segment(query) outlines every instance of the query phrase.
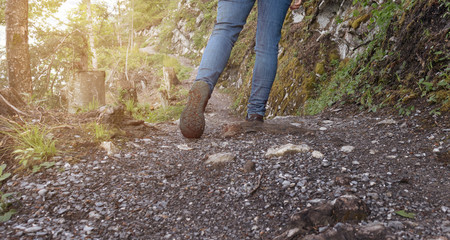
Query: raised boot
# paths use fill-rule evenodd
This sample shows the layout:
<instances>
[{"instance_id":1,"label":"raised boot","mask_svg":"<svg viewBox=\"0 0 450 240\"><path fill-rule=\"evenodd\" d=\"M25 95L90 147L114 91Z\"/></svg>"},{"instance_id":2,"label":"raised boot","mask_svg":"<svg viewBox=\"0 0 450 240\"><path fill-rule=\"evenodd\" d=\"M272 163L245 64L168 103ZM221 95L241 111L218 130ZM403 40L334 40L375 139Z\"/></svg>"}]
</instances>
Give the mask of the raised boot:
<instances>
[{"instance_id":1,"label":"raised boot","mask_svg":"<svg viewBox=\"0 0 450 240\"><path fill-rule=\"evenodd\" d=\"M180 119L180 130L184 137L189 138L200 138L204 131L205 127L205 120L204 113L206 106L211 94L210 86L206 82L200 81L196 81L191 88L189 92L187 105L181 114Z\"/></svg>"},{"instance_id":2,"label":"raised boot","mask_svg":"<svg viewBox=\"0 0 450 240\"><path fill-rule=\"evenodd\" d=\"M247 114L246 119L247 123L248 122L263 123L264 121L264 116L257 114Z\"/></svg>"}]
</instances>

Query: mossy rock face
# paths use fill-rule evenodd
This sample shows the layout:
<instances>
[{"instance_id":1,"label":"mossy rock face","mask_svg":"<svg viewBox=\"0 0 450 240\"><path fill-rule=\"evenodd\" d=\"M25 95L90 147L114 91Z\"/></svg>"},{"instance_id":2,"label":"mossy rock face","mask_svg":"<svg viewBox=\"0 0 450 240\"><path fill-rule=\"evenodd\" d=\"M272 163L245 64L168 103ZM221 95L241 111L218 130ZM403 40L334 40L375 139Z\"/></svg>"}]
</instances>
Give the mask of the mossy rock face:
<instances>
[{"instance_id":1,"label":"mossy rock face","mask_svg":"<svg viewBox=\"0 0 450 240\"><path fill-rule=\"evenodd\" d=\"M448 87L441 82L448 73L446 69L449 60L444 53L448 52L446 41L446 31L442 31L447 19L444 15L448 9L436 1L417 0L387 1L376 6L365 6L367 2L359 1L355 4L349 1L339 7L339 11L331 13L330 24L324 29L319 29L318 18L324 17L319 6L322 1L314 0L305 0L303 6L305 15L303 21L294 23L293 18L294 13L289 12L282 30L277 74L267 106L267 114L271 116L300 113L315 114L342 100L351 103L356 103L365 108L380 106L410 104L412 99L420 99L424 86L418 84L419 78L433 84L433 89L426 89L424 99L431 99L430 104L441 106L441 111L449 108ZM238 112L245 113L250 90L255 53L254 51L257 13L255 6L233 50L226 69L219 80L222 85L229 87L236 97L235 105ZM193 39L195 48L201 49L206 42L204 36L209 35L205 23L213 24L213 18L209 18L212 7L218 1L193 0L194 5L205 15L205 19L195 32ZM377 17L373 23L373 29L365 26L372 16L371 12ZM166 41L172 31L163 31ZM193 26L192 18L188 25ZM348 57L340 60L341 55Z\"/></svg>"}]
</instances>

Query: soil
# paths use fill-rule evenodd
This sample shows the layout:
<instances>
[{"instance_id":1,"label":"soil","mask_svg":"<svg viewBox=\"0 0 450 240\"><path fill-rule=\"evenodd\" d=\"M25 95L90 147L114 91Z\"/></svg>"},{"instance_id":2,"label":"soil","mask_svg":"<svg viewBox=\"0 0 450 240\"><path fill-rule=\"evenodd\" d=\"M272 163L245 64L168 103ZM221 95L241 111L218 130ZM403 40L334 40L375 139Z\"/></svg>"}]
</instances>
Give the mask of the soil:
<instances>
[{"instance_id":1,"label":"soil","mask_svg":"<svg viewBox=\"0 0 450 240\"><path fill-rule=\"evenodd\" d=\"M58 112L35 113L35 122L52 127L52 133L58 141L58 149L62 150L53 160L57 165L34 174L16 174L1 187L2 192L16 192L13 207L18 210L9 221L0 224L1 239L272 239L281 235L292 227L292 216L319 203L350 194L355 195L367 205L370 215L355 225L364 226L378 222L386 227L384 236L376 239L450 239L450 200L449 148L450 116L447 112L437 117L430 116L427 109L418 109L409 116L398 116L387 111L375 113L359 112L353 105L334 108L320 115L305 117L291 116L269 119L263 124L245 123L230 110L231 99L219 90L215 90L206 110L206 131L200 139L185 139L179 131L177 121L154 124L141 124L117 125L120 130L111 141L120 151L110 155L81 127L84 123L99 119L97 112L74 115ZM266 156L269 150L287 144L307 144L309 151L284 154L276 157ZM226 153L230 160L217 164L204 163L218 153ZM323 224L303 234L318 234L335 225ZM415 215L407 217L401 216L401 210ZM301 234L294 239L303 239Z\"/></svg>"}]
</instances>

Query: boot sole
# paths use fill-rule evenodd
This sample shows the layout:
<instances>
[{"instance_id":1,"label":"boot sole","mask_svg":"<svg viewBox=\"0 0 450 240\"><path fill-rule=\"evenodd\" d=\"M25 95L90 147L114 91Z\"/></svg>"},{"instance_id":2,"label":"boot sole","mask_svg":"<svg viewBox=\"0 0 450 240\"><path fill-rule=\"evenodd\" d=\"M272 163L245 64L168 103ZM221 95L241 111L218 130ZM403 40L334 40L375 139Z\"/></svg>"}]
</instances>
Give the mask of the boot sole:
<instances>
[{"instance_id":1,"label":"boot sole","mask_svg":"<svg viewBox=\"0 0 450 240\"><path fill-rule=\"evenodd\" d=\"M180 117L180 130L184 137L189 138L200 138L204 131L205 127L205 121L204 112L207 102L209 98L209 93L210 89L208 84L204 82L196 82L193 86L189 93L188 102Z\"/></svg>"}]
</instances>

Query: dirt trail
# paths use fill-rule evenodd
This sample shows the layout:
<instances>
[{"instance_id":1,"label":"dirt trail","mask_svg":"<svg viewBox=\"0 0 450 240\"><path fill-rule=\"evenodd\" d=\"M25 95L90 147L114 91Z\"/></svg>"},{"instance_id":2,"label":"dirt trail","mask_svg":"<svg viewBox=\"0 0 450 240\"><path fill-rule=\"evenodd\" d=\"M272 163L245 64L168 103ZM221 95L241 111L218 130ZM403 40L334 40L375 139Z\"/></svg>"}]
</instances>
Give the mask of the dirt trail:
<instances>
[{"instance_id":1,"label":"dirt trail","mask_svg":"<svg viewBox=\"0 0 450 240\"><path fill-rule=\"evenodd\" d=\"M20 195L14 206L19 210L10 221L0 224L1 238L8 239L273 239L278 236L286 236L280 239L303 239L303 236L329 233L343 229L343 225L333 222L299 223L291 220L293 215L338 198L351 195L362 201L371 212L359 215L364 217L363 221L351 222L349 226L368 227L377 226L377 234L369 239L446 239L450 237L449 203L450 195L449 147L450 117L447 113L434 119L423 110L414 112L409 118L385 113L370 114L357 112L350 108L336 109L316 116L304 117L294 116L273 118L262 125L247 125L229 111L230 98L216 90L207 109L205 134L199 139L184 139L175 122L156 124L142 136L131 135L114 141L120 151L110 155L100 148L90 146L68 129L65 133L80 143L74 147L66 146L67 151L57 158L56 167L28 176L16 176L8 181L5 188ZM291 147L287 152L274 153L280 146ZM298 234L293 238L283 234L287 231ZM345 239L363 239L357 234ZM236 124L224 128L230 121Z\"/></svg>"},{"instance_id":2,"label":"dirt trail","mask_svg":"<svg viewBox=\"0 0 450 240\"><path fill-rule=\"evenodd\" d=\"M230 107L232 103L232 98L219 89L216 88L213 93L208 103L207 107L205 111L205 116L206 120L209 124L205 130L205 135L215 130L211 126L219 127L230 123L237 122L242 119L235 114ZM192 65L191 60L187 58L172 54L168 55L172 57L177 58L180 63L186 67L193 69L188 80L181 83L186 90L189 90L195 79L197 75L198 67ZM139 50L150 54L157 54L157 52L151 45L146 47ZM165 131L174 131L176 130L173 126Z\"/></svg>"}]
</instances>

